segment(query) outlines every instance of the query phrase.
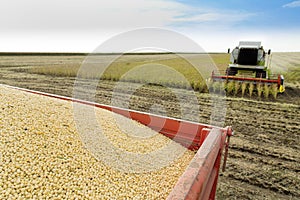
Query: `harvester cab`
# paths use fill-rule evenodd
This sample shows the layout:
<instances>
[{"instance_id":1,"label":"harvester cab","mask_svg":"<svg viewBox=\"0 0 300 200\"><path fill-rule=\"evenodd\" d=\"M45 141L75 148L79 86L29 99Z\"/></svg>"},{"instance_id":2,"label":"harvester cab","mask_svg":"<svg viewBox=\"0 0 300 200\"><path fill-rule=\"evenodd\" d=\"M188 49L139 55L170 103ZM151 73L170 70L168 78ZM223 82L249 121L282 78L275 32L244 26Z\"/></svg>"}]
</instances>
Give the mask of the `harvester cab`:
<instances>
[{"instance_id":1,"label":"harvester cab","mask_svg":"<svg viewBox=\"0 0 300 200\"><path fill-rule=\"evenodd\" d=\"M232 50L230 57L230 62L225 72L226 73L218 73L212 72L212 81L226 81L224 82L232 81L239 82L243 83L244 82L255 85L259 85L259 87L263 84L273 88L277 86L277 90L281 93L284 92L284 77L281 75L277 75L271 74L270 65L271 67L271 49L266 53L262 45L261 47L261 42L241 41L237 47Z\"/></svg>"},{"instance_id":2,"label":"harvester cab","mask_svg":"<svg viewBox=\"0 0 300 200\"><path fill-rule=\"evenodd\" d=\"M237 47L232 51L230 59L230 63L225 74L234 76L238 74L239 75L251 75L252 77L261 78L267 78L267 71L268 71L267 67L265 63L266 54L260 42L240 42L238 47Z\"/></svg>"}]
</instances>

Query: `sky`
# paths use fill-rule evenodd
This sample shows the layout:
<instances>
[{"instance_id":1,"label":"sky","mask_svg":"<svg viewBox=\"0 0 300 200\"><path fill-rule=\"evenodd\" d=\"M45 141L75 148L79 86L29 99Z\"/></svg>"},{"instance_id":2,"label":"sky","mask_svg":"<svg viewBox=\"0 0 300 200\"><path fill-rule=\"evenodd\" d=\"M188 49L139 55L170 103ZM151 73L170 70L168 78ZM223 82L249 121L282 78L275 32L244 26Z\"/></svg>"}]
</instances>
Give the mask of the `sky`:
<instances>
[{"instance_id":1,"label":"sky","mask_svg":"<svg viewBox=\"0 0 300 200\"><path fill-rule=\"evenodd\" d=\"M166 29L183 35L191 39L208 52L224 52L236 46L240 40L255 41L261 41L264 47L278 52L293 51L300 51L300 0L207 0L122 0L112 0L108 1L98 0L22 0L1 1L0 10L0 52L92 52L104 42L115 36L132 30L149 27ZM121 44L119 49L113 51L122 51ZM178 44L178 51L182 50Z\"/></svg>"}]
</instances>

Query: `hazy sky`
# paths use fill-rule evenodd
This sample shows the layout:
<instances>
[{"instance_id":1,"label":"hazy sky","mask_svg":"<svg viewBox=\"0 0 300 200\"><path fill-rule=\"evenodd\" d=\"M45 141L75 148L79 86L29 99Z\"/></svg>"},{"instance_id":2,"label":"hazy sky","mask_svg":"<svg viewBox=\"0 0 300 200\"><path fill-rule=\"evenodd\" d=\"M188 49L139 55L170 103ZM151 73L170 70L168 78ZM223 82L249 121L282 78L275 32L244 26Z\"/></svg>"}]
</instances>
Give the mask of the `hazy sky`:
<instances>
[{"instance_id":1,"label":"hazy sky","mask_svg":"<svg viewBox=\"0 0 300 200\"><path fill-rule=\"evenodd\" d=\"M112 0L106 1L98 0L11 0L1 2L0 9L0 51L54 51L91 52L101 43L118 34L138 28L149 27L165 28L182 34L192 39L207 51L212 52L222 52L237 45L239 40L260 40L266 48L270 48L274 51L300 51L300 1L284 0L209 0L205 1L199 0Z\"/></svg>"}]
</instances>

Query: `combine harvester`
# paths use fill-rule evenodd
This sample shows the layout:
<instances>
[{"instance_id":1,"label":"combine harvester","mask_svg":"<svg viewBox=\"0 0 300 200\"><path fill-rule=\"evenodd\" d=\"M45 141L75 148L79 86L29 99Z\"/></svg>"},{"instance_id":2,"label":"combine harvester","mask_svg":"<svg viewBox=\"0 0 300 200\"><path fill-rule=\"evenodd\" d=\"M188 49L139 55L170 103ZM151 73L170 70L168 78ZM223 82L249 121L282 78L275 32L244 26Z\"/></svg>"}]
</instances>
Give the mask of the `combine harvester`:
<instances>
[{"instance_id":1,"label":"combine harvester","mask_svg":"<svg viewBox=\"0 0 300 200\"><path fill-rule=\"evenodd\" d=\"M237 47L231 52L230 63L227 68L225 72L221 73L217 73L213 70L211 77L213 82L225 82L224 89L229 93L235 90L235 94L239 92L238 90L242 90L244 95L245 89L249 91L251 96L253 90L255 91L259 91L269 90L274 92L272 93L282 93L285 91L284 84L284 78L282 74L275 75L271 73L271 49L266 53L261 45L261 42L257 42L241 41ZM228 52L231 50L229 48ZM228 84L231 83L231 86Z\"/></svg>"},{"instance_id":2,"label":"combine harvester","mask_svg":"<svg viewBox=\"0 0 300 200\"><path fill-rule=\"evenodd\" d=\"M223 153L224 153L223 164L223 172L225 169L228 151L229 139L233 134L232 127L226 127L224 128L172 118L131 110L96 103L53 94L9 86L5 86L31 93L59 99L97 107L111 111L137 121L155 130L160 130L159 132L188 148L196 151L195 156L172 190L167 199L174 200L184 199L189 200L208 200L214 200L215 198L219 173Z\"/></svg>"}]
</instances>

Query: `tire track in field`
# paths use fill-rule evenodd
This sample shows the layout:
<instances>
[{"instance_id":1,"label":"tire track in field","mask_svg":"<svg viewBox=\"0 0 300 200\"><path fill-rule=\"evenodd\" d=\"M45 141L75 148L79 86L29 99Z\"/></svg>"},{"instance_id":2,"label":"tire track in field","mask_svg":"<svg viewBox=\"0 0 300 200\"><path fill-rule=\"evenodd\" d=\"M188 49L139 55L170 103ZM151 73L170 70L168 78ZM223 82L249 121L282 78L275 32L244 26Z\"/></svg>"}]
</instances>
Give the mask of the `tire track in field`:
<instances>
[{"instance_id":1,"label":"tire track in field","mask_svg":"<svg viewBox=\"0 0 300 200\"><path fill-rule=\"evenodd\" d=\"M227 178L239 181L246 182L249 186L261 189L266 189L275 193L289 196L289 198L300 198L299 188L300 180L299 176L300 162L299 148L300 132L300 110L298 105L271 103L267 102L230 99L227 122L229 124L233 124L236 135L232 138L230 147L230 158L228 161L228 169L223 175L223 179L226 183ZM223 183L223 189L230 188L229 184ZM259 193L254 199L264 199ZM286 199L282 197L278 199Z\"/></svg>"}]
</instances>

